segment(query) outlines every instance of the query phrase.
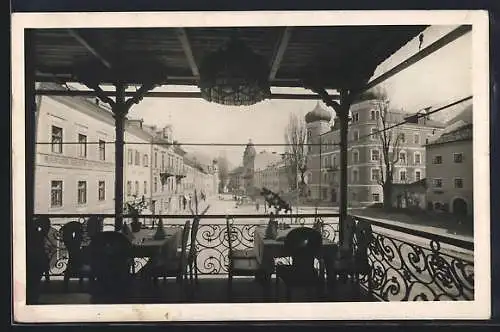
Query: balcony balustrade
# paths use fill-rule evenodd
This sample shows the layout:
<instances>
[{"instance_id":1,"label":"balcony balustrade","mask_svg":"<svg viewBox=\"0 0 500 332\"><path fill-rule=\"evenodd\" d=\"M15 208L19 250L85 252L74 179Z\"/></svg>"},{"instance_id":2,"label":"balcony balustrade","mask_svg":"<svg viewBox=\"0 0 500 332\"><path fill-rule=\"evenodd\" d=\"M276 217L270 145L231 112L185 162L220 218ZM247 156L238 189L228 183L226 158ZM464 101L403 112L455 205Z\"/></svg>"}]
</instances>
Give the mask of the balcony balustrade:
<instances>
[{"instance_id":1,"label":"balcony balustrade","mask_svg":"<svg viewBox=\"0 0 500 332\"><path fill-rule=\"evenodd\" d=\"M373 236L368 249L369 262L371 269L370 273L362 278L360 282L362 288L368 291L368 278L371 279L371 296L382 301L457 300L474 300L474 263L472 242L429 233L399 226L392 225L369 219L357 217L371 223ZM227 229L224 215L207 215L202 218L195 244L188 243L188 246L195 245L197 250L197 267L199 276L223 277L227 276L228 252ZM46 248L51 260L49 277L63 276L68 260L67 251L63 244L60 228L66 222L77 220L83 221L88 215L58 215L58 222L52 223L46 244ZM230 216L234 221L232 228L232 244L234 249L247 249L253 247L254 233L257 226L267 224L267 216L243 215ZM330 214L318 214L316 215L282 215L278 220L282 223L312 226L315 219L319 218L323 221L322 236L332 241L339 242L338 216ZM146 226L155 224L161 216L165 227L178 227L183 225L187 216L153 215L140 216ZM114 224L113 215L97 215L104 218L104 230L113 230ZM135 258L135 270L139 271L148 258ZM276 258L277 263L289 263L290 258ZM36 215L50 217L56 221L55 215Z\"/></svg>"}]
</instances>

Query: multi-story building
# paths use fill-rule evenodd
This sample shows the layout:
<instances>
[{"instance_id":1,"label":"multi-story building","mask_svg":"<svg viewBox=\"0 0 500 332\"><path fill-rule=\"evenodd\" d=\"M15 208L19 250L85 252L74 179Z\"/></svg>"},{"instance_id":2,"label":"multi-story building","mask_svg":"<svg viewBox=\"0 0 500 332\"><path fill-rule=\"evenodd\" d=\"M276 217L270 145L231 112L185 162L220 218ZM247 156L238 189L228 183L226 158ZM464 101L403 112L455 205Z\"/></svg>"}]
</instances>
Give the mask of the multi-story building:
<instances>
[{"instance_id":1,"label":"multi-story building","mask_svg":"<svg viewBox=\"0 0 500 332\"><path fill-rule=\"evenodd\" d=\"M38 99L37 135L35 181L35 213L112 213L114 209L114 142L115 138L114 121L111 111L88 98L76 97L44 96ZM39 88L62 89L58 84L42 84Z\"/></svg>"},{"instance_id":2,"label":"multi-story building","mask_svg":"<svg viewBox=\"0 0 500 332\"><path fill-rule=\"evenodd\" d=\"M35 181L35 213L114 213L115 152L114 148L115 130L113 114L109 108L95 99L80 97L45 96L38 98L37 139ZM201 167L191 168L190 175L193 180L187 179L187 168L184 164L185 151L173 141L172 129L169 125L159 131L154 127L143 124L142 120L134 120L126 119L124 136L124 202L130 202L143 197L153 213L166 213L173 212L182 206L182 197L187 189L191 192L196 188L204 191L207 197L215 194L218 183L217 165L212 164ZM60 85L43 83L39 88L54 89L63 89Z\"/></svg>"},{"instance_id":3,"label":"multi-story building","mask_svg":"<svg viewBox=\"0 0 500 332\"><path fill-rule=\"evenodd\" d=\"M275 152L270 153L265 151L262 151L256 155L254 164L255 166L254 174L255 182L255 186L260 189L265 187L276 193L283 192L288 192L290 189L287 168L285 164L283 156Z\"/></svg>"},{"instance_id":4,"label":"multi-story building","mask_svg":"<svg viewBox=\"0 0 500 332\"><path fill-rule=\"evenodd\" d=\"M124 142L125 140L124 151L124 182L125 186L124 195L125 202L131 202L135 200L144 198L145 200L149 198L151 193L150 184L151 177L150 170L151 165L150 160L150 154L151 136L143 128L143 124L142 120L133 120L127 119L125 125Z\"/></svg>"},{"instance_id":5,"label":"multi-story building","mask_svg":"<svg viewBox=\"0 0 500 332\"><path fill-rule=\"evenodd\" d=\"M459 215L473 215L473 163L472 120L472 106L468 106L459 116L460 120L452 120L450 124L437 139L430 141L426 146L427 162L426 166L427 170L427 207L431 210L450 212Z\"/></svg>"},{"instance_id":6,"label":"multi-story building","mask_svg":"<svg viewBox=\"0 0 500 332\"><path fill-rule=\"evenodd\" d=\"M374 133L382 129L380 100L375 99L359 100L350 107L351 119L348 132L348 202L352 205L366 205L384 201L382 188L378 181L385 170L380 164L384 154L382 142L378 135ZM330 112L322 108L318 103L314 109L305 116L307 131L307 142L317 144L308 146L308 162L307 181L311 200L327 201L333 204L338 203L339 197L338 190L340 182L340 152L338 144L340 133L338 121L334 121L334 126L330 126L331 116ZM389 143L390 154L394 153L394 148L398 150L398 160L394 168L393 183L412 183L425 178L425 166L426 161L424 144L443 128L443 124L432 120L427 116L419 118L418 123L407 123L391 130L388 134L393 136L392 142L399 136L397 147ZM407 115L403 111L391 110L387 111L385 127L402 122Z\"/></svg>"}]
</instances>

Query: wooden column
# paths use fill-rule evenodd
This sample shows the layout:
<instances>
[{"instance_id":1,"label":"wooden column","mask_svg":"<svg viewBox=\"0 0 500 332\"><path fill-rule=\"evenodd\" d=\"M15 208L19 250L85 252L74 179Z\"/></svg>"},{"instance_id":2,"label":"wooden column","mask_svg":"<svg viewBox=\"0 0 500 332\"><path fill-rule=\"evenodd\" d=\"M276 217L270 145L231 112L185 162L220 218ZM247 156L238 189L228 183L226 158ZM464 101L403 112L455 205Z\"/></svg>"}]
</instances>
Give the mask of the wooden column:
<instances>
[{"instance_id":1,"label":"wooden column","mask_svg":"<svg viewBox=\"0 0 500 332\"><path fill-rule=\"evenodd\" d=\"M340 122L340 143L339 141L340 149L340 194L339 217L339 235L340 245L344 244L343 243L345 231L345 221L347 216L348 194L348 182L347 177L348 157L347 152L348 138L349 112L350 104L348 100L348 92L345 90L341 90L340 101L337 112L338 118Z\"/></svg>"},{"instance_id":2,"label":"wooden column","mask_svg":"<svg viewBox=\"0 0 500 332\"><path fill-rule=\"evenodd\" d=\"M125 102L125 85L122 83L116 83L116 99L112 108L115 120L115 216L115 231L121 230L123 223L123 196L124 186L123 182L124 174L124 135L125 119L128 109L128 108Z\"/></svg>"},{"instance_id":3,"label":"wooden column","mask_svg":"<svg viewBox=\"0 0 500 332\"><path fill-rule=\"evenodd\" d=\"M36 156L36 110L34 65L35 55L33 30L26 28L24 37L25 55L25 128L25 173L26 181L25 185L26 201L25 211L26 241L26 300L27 304L34 304L38 297L39 283L41 275L36 268L36 264L35 253L32 246L33 240L35 196L35 178Z\"/></svg>"}]
</instances>

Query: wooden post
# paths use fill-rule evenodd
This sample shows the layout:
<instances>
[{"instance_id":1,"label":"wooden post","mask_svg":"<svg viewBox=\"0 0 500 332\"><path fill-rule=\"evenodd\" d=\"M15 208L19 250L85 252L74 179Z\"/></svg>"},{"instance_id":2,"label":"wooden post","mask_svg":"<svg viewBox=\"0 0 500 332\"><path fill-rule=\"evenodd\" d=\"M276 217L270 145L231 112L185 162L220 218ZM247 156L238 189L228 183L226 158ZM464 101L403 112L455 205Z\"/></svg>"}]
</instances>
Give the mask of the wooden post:
<instances>
[{"instance_id":1,"label":"wooden post","mask_svg":"<svg viewBox=\"0 0 500 332\"><path fill-rule=\"evenodd\" d=\"M341 90L339 110L337 113L340 123L340 143L339 141L340 149L340 195L339 218L339 245L343 244L345 229L345 221L347 217L348 187L347 178L347 150L349 113L350 103L348 99L348 94L347 90Z\"/></svg>"},{"instance_id":2,"label":"wooden post","mask_svg":"<svg viewBox=\"0 0 500 332\"><path fill-rule=\"evenodd\" d=\"M115 231L121 230L123 223L123 193L124 187L123 183L124 173L124 140L125 118L128 110L125 101L125 85L122 83L116 83L116 100L113 106L113 110L115 121L115 216Z\"/></svg>"}]
</instances>

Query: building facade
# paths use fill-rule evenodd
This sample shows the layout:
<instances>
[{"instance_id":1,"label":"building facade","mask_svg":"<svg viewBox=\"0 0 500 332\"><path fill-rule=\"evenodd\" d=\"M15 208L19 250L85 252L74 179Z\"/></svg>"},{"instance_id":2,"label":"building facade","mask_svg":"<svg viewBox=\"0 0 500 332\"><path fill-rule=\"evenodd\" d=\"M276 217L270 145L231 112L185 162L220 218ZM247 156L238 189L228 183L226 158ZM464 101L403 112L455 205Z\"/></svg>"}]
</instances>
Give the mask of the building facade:
<instances>
[{"instance_id":1,"label":"building facade","mask_svg":"<svg viewBox=\"0 0 500 332\"><path fill-rule=\"evenodd\" d=\"M115 131L113 114L109 108L96 100L80 97L44 96L38 99L37 136L35 182L35 214L64 213L114 213L115 153L114 149ZM124 202L143 199L147 202L148 208L152 213L177 213L182 206L182 197L188 192L193 192L195 188L204 191L206 196L215 195L218 184L217 164L212 164L194 168L184 164L185 152L173 139L172 129L169 125L161 129L143 124L142 120L134 120L126 119L124 136ZM62 89L58 84L44 84L41 88Z\"/></svg>"},{"instance_id":2,"label":"building facade","mask_svg":"<svg viewBox=\"0 0 500 332\"><path fill-rule=\"evenodd\" d=\"M255 162L254 179L255 179L254 183L257 188L262 189L264 187L276 193L285 193L290 191L289 180L287 169L283 156L274 152L271 153L263 151L256 155Z\"/></svg>"},{"instance_id":3,"label":"building facade","mask_svg":"<svg viewBox=\"0 0 500 332\"><path fill-rule=\"evenodd\" d=\"M469 216L473 215L473 160L472 123L459 126L448 130L437 139L426 145L427 161L427 208L430 210L446 212L452 213L461 216Z\"/></svg>"},{"instance_id":4,"label":"building facade","mask_svg":"<svg viewBox=\"0 0 500 332\"><path fill-rule=\"evenodd\" d=\"M351 116L348 133L348 201L351 206L368 205L384 201L382 187L378 182L386 168L380 166L384 154L382 141L377 134L372 134L382 129L381 122L381 109L379 100L372 99L358 102L352 105L350 110ZM334 126L329 125L331 118L330 113L317 104L316 108L306 115L307 136L308 142L316 144L308 147L308 168L307 175L308 191L312 200L328 202L334 205L339 202L340 168L340 150L338 144L340 137L340 129L336 120ZM425 144L443 128L443 124L433 121L428 117L424 117L416 123L409 123L396 127L387 133L393 137L400 137L396 151L398 160L394 168L393 183L410 183L419 181L426 176L425 170L426 166ZM386 122L385 127L401 122L408 115L398 110L389 110L385 116ZM389 155L393 153L394 144L389 144Z\"/></svg>"}]
</instances>

